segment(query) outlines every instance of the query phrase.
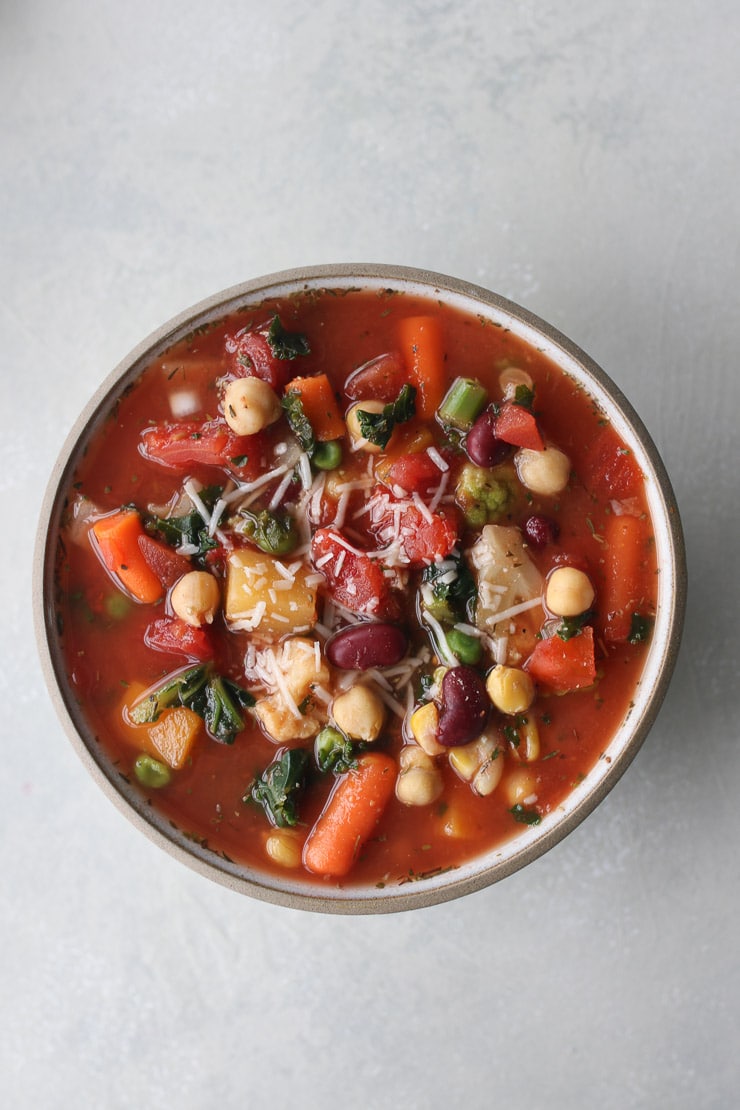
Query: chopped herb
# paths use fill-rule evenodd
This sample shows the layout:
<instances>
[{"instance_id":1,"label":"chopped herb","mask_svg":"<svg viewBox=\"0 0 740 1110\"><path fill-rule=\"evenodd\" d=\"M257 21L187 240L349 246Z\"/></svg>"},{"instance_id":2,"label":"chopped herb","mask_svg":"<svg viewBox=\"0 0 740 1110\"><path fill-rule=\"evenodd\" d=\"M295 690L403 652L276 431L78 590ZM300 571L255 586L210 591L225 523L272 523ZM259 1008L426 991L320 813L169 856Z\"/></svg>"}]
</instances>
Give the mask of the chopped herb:
<instances>
[{"instance_id":1,"label":"chopped herb","mask_svg":"<svg viewBox=\"0 0 740 1110\"><path fill-rule=\"evenodd\" d=\"M644 643L648 641L652 632L653 622L652 618L640 614L636 612L632 616L630 630L628 637L628 641L632 644Z\"/></svg>"},{"instance_id":2,"label":"chopped herb","mask_svg":"<svg viewBox=\"0 0 740 1110\"><path fill-rule=\"evenodd\" d=\"M534 400L534 391L525 385L521 384L516 387L514 399L514 404L531 412Z\"/></svg>"},{"instance_id":3,"label":"chopped herb","mask_svg":"<svg viewBox=\"0 0 740 1110\"><path fill-rule=\"evenodd\" d=\"M267 340L274 357L281 360L289 360L302 356L310 355L310 347L306 336L301 333L290 333L283 326L278 315L274 315L267 333Z\"/></svg>"},{"instance_id":4,"label":"chopped herb","mask_svg":"<svg viewBox=\"0 0 740 1110\"><path fill-rule=\"evenodd\" d=\"M242 511L244 523L240 528L260 550L272 555L287 555L294 551L298 544L298 535L294 519L288 514L278 514L265 510L255 514L249 511Z\"/></svg>"},{"instance_id":5,"label":"chopped herb","mask_svg":"<svg viewBox=\"0 0 740 1110\"><path fill-rule=\"evenodd\" d=\"M514 818L519 823L525 824L529 826L534 826L541 823L541 816L535 811L526 809L518 802L508 811Z\"/></svg>"},{"instance_id":6,"label":"chopped herb","mask_svg":"<svg viewBox=\"0 0 740 1110\"><path fill-rule=\"evenodd\" d=\"M189 513L175 517L161 518L153 515L144 519L147 532L158 532L171 546L178 547L185 544L194 546L197 550L194 554L196 561L201 562L206 553L218 546L217 541L209 535L208 528L199 512L194 509ZM222 486L215 485L201 489L198 495L210 512L222 493Z\"/></svg>"},{"instance_id":7,"label":"chopped herb","mask_svg":"<svg viewBox=\"0 0 740 1110\"><path fill-rule=\"evenodd\" d=\"M396 424L407 422L416 414L416 387L406 384L401 389L395 401L385 405L381 413L373 413L360 409L356 412L362 436L369 442L384 449L389 441Z\"/></svg>"},{"instance_id":8,"label":"chopped herb","mask_svg":"<svg viewBox=\"0 0 740 1110\"><path fill-rule=\"evenodd\" d=\"M300 393L294 390L288 390L281 402L289 425L304 451L311 457L316 449L316 441L313 428L305 413Z\"/></svg>"},{"instance_id":9,"label":"chopped herb","mask_svg":"<svg viewBox=\"0 0 740 1110\"><path fill-rule=\"evenodd\" d=\"M232 457L230 460L233 465L238 468L245 466L248 461L248 455L239 455L241 456Z\"/></svg>"},{"instance_id":10,"label":"chopped herb","mask_svg":"<svg viewBox=\"0 0 740 1110\"><path fill-rule=\"evenodd\" d=\"M322 772L327 772L331 771L337 774L342 774L357 767L352 742L336 727L326 726L317 736L315 747L317 765Z\"/></svg>"},{"instance_id":11,"label":"chopped herb","mask_svg":"<svg viewBox=\"0 0 740 1110\"><path fill-rule=\"evenodd\" d=\"M565 641L569 640L580 634L584 626L593 619L594 613L592 609L573 617L562 617L556 633L559 638Z\"/></svg>"},{"instance_id":12,"label":"chopped herb","mask_svg":"<svg viewBox=\"0 0 740 1110\"><path fill-rule=\"evenodd\" d=\"M296 797L304 786L308 760L308 753L302 749L289 749L282 756L277 758L256 778L249 791L242 800L246 803L251 799L261 805L272 823L278 827L294 827L298 822L298 815L296 807Z\"/></svg>"},{"instance_id":13,"label":"chopped herb","mask_svg":"<svg viewBox=\"0 0 740 1110\"><path fill-rule=\"evenodd\" d=\"M476 596L476 582L461 555L452 555L439 563L431 563L424 571L421 582L431 584L431 599L424 601L424 606L435 619L452 623L467 616L468 603ZM456 575L451 581L447 580L453 569Z\"/></svg>"}]
</instances>

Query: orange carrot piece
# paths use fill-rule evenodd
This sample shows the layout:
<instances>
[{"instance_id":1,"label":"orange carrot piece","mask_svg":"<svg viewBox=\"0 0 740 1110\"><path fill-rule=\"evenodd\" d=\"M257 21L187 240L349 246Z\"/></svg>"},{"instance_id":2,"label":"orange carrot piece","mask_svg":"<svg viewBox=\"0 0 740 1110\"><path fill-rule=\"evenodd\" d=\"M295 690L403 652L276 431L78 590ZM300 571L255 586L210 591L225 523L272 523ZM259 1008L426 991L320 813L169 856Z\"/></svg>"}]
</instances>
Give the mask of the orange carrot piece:
<instances>
[{"instance_id":1,"label":"orange carrot piece","mask_svg":"<svg viewBox=\"0 0 740 1110\"><path fill-rule=\"evenodd\" d=\"M395 760L383 753L369 753L359 757L357 769L349 772L337 783L325 807L308 836L304 850L304 864L313 873L339 878L349 872L362 846L371 835L394 791L397 771Z\"/></svg>"},{"instance_id":2,"label":"orange carrot piece","mask_svg":"<svg viewBox=\"0 0 740 1110\"><path fill-rule=\"evenodd\" d=\"M630 632L632 615L638 609L643 591L641 584L641 568L646 552L646 544L648 536L647 522L641 518L629 515L612 516L608 520L604 531L605 583L599 606L604 622L604 637L613 642L625 642Z\"/></svg>"},{"instance_id":3,"label":"orange carrot piece","mask_svg":"<svg viewBox=\"0 0 740 1110\"><path fill-rule=\"evenodd\" d=\"M417 388L416 407L417 415L424 420L432 420L444 397L445 391L445 373L443 340L440 322L434 317L406 317L399 321L400 341L411 383Z\"/></svg>"},{"instance_id":4,"label":"orange carrot piece","mask_svg":"<svg viewBox=\"0 0 740 1110\"><path fill-rule=\"evenodd\" d=\"M139 538L145 534L138 511L124 509L95 521L92 530L96 539L99 556L108 570L135 599L143 603L154 603L162 597L163 589L159 580L149 566L139 546Z\"/></svg>"},{"instance_id":5,"label":"orange carrot piece","mask_svg":"<svg viewBox=\"0 0 740 1110\"><path fill-rule=\"evenodd\" d=\"M346 428L334 391L326 374L321 374L311 377L293 378L286 387L286 393L299 393L304 413L312 426L316 439L322 442L334 441L346 434Z\"/></svg>"}]
</instances>

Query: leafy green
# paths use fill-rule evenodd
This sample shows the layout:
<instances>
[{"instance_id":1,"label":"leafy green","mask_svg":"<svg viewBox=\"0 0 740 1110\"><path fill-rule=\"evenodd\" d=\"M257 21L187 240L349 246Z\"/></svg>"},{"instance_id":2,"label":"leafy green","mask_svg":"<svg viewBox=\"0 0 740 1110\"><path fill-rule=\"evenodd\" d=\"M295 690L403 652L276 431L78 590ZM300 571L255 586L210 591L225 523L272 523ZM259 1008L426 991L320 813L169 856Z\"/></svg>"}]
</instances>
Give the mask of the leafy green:
<instances>
[{"instance_id":1,"label":"leafy green","mask_svg":"<svg viewBox=\"0 0 740 1110\"><path fill-rule=\"evenodd\" d=\"M255 701L253 695L232 681L216 673L211 666L202 664L191 667L172 676L159 688L151 692L130 711L131 720L137 724L149 723L157 720L163 710L180 704L198 714L204 721L207 730L213 739L226 744L233 743L236 735L244 729L244 719L240 709L254 705Z\"/></svg>"},{"instance_id":2,"label":"leafy green","mask_svg":"<svg viewBox=\"0 0 740 1110\"><path fill-rule=\"evenodd\" d=\"M525 824L529 826L534 826L541 823L541 816L535 811L526 809L518 802L508 811L514 818L519 823Z\"/></svg>"},{"instance_id":3,"label":"leafy green","mask_svg":"<svg viewBox=\"0 0 740 1110\"><path fill-rule=\"evenodd\" d=\"M317 765L322 772L332 771L341 774L353 769L357 766L352 743L339 729L327 725L318 735L316 739L315 750Z\"/></svg>"},{"instance_id":4,"label":"leafy green","mask_svg":"<svg viewBox=\"0 0 740 1110\"><path fill-rule=\"evenodd\" d=\"M267 333L267 340L275 359L288 360L303 356L310 355L310 347L305 334L288 332L283 326L278 315L274 315Z\"/></svg>"},{"instance_id":5,"label":"leafy green","mask_svg":"<svg viewBox=\"0 0 740 1110\"><path fill-rule=\"evenodd\" d=\"M199 562L207 552L217 547L218 543L208 532L208 528L198 510L194 509L189 513L175 517L161 518L155 515L148 516L145 522L147 531L159 533L171 546L178 547L184 544L192 545L198 549L194 556ZM201 488L199 495L205 506L212 511L216 502L221 496L223 488L217 485Z\"/></svg>"},{"instance_id":6,"label":"leafy green","mask_svg":"<svg viewBox=\"0 0 740 1110\"><path fill-rule=\"evenodd\" d=\"M309 757L304 749L288 749L282 756L275 759L254 781L249 792L242 798L245 803L251 799L261 805L273 824L278 827L294 827L298 822L298 815L296 807L296 797L304 786Z\"/></svg>"},{"instance_id":7,"label":"leafy green","mask_svg":"<svg viewBox=\"0 0 740 1110\"><path fill-rule=\"evenodd\" d=\"M258 513L246 511L241 514L245 522L241 529L257 547L271 555L287 555L296 549L299 539L294 520L289 514L276 514L266 509Z\"/></svg>"},{"instance_id":8,"label":"leafy green","mask_svg":"<svg viewBox=\"0 0 740 1110\"><path fill-rule=\"evenodd\" d=\"M361 409L357 409L357 416L362 436L368 441L383 449L387 445L396 424L407 422L415 415L416 407L416 388L406 383L400 391L396 400L386 405L380 413L372 413Z\"/></svg>"},{"instance_id":9,"label":"leafy green","mask_svg":"<svg viewBox=\"0 0 740 1110\"><path fill-rule=\"evenodd\" d=\"M508 510L513 498L511 486L504 478L496 476L491 469L468 463L463 466L456 484L455 497L464 514L467 524L473 528L481 528L485 525L499 520Z\"/></svg>"},{"instance_id":10,"label":"leafy green","mask_svg":"<svg viewBox=\"0 0 740 1110\"><path fill-rule=\"evenodd\" d=\"M635 612L632 616L630 631L628 637L628 642L632 644L644 643L648 641L651 635L653 626L653 619Z\"/></svg>"},{"instance_id":11,"label":"leafy green","mask_svg":"<svg viewBox=\"0 0 740 1110\"><path fill-rule=\"evenodd\" d=\"M522 383L516 387L514 399L514 404L531 412L534 400L534 391Z\"/></svg>"},{"instance_id":12,"label":"leafy green","mask_svg":"<svg viewBox=\"0 0 740 1110\"><path fill-rule=\"evenodd\" d=\"M567 641L580 634L584 626L590 622L594 615L593 610L589 610L574 617L562 617L556 632L557 636L563 640Z\"/></svg>"},{"instance_id":13,"label":"leafy green","mask_svg":"<svg viewBox=\"0 0 740 1110\"><path fill-rule=\"evenodd\" d=\"M428 590L422 590L422 597L424 606L436 620L452 623L466 617L468 604L476 596L476 587L474 579L461 555L450 555L439 563L433 563L424 569L422 582L431 585L431 598ZM456 573L453 580L445 581L453 569Z\"/></svg>"},{"instance_id":14,"label":"leafy green","mask_svg":"<svg viewBox=\"0 0 740 1110\"><path fill-rule=\"evenodd\" d=\"M317 446L313 428L305 413L300 393L295 390L288 389L281 402L289 425L304 451L311 457Z\"/></svg>"}]
</instances>

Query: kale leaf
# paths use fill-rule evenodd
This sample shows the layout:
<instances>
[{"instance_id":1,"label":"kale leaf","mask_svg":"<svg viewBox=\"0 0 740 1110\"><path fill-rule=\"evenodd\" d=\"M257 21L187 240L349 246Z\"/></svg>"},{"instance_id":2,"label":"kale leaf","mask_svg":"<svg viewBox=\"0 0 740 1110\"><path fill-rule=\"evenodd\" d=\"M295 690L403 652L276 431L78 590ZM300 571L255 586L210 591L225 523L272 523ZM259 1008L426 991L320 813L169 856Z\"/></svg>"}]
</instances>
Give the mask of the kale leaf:
<instances>
[{"instance_id":1,"label":"kale leaf","mask_svg":"<svg viewBox=\"0 0 740 1110\"><path fill-rule=\"evenodd\" d=\"M278 827L293 827L299 822L295 799L304 786L309 756L304 749L288 749L282 756L275 759L254 781L249 792L242 798L245 803L251 799L261 805L272 823Z\"/></svg>"},{"instance_id":2,"label":"kale leaf","mask_svg":"<svg viewBox=\"0 0 740 1110\"><path fill-rule=\"evenodd\" d=\"M300 392L288 389L281 402L289 425L304 451L311 457L316 449L316 441L313 428L304 410Z\"/></svg>"},{"instance_id":3,"label":"kale leaf","mask_svg":"<svg viewBox=\"0 0 740 1110\"><path fill-rule=\"evenodd\" d=\"M232 744L237 734L243 730L245 722L241 709L255 705L254 696L232 681L220 675L207 665L196 665L176 674L134 706L130 713L131 720L137 724L149 723L157 720L163 710L178 705L186 707L201 717L210 736L219 743Z\"/></svg>"},{"instance_id":4,"label":"kale leaf","mask_svg":"<svg viewBox=\"0 0 740 1110\"><path fill-rule=\"evenodd\" d=\"M647 642L650 637L654 623L652 618L640 614L636 612L632 616L630 630L628 637L628 642L632 644L637 644Z\"/></svg>"},{"instance_id":5,"label":"kale leaf","mask_svg":"<svg viewBox=\"0 0 740 1110\"><path fill-rule=\"evenodd\" d=\"M453 623L467 616L468 603L477 595L475 581L461 555L451 555L440 563L433 563L426 567L422 576L422 582L431 585L431 602L424 601L425 608L438 620ZM455 576L450 582L446 580L454 568Z\"/></svg>"},{"instance_id":6,"label":"kale leaf","mask_svg":"<svg viewBox=\"0 0 740 1110\"><path fill-rule=\"evenodd\" d=\"M274 357L281 360L290 360L300 356L306 356L310 354L310 347L306 336L301 333L290 333L283 326L278 315L274 315L267 333L267 340Z\"/></svg>"},{"instance_id":7,"label":"kale leaf","mask_svg":"<svg viewBox=\"0 0 740 1110\"><path fill-rule=\"evenodd\" d=\"M406 383L400 391L396 400L386 405L380 413L373 413L360 409L356 411L362 437L384 450L396 425L408 421L416 414L416 388Z\"/></svg>"},{"instance_id":8,"label":"kale leaf","mask_svg":"<svg viewBox=\"0 0 740 1110\"><path fill-rule=\"evenodd\" d=\"M243 528L244 534L248 536L255 545L265 552L272 555L284 555L289 554L297 548L299 538L294 519L288 514L279 515L265 509L258 513L246 511L241 514L245 521Z\"/></svg>"},{"instance_id":9,"label":"kale leaf","mask_svg":"<svg viewBox=\"0 0 740 1110\"><path fill-rule=\"evenodd\" d=\"M325 772L332 771L337 774L341 774L353 769L357 766L352 742L337 728L327 726L318 734L315 747L316 761L320 771Z\"/></svg>"},{"instance_id":10,"label":"kale leaf","mask_svg":"<svg viewBox=\"0 0 740 1110\"><path fill-rule=\"evenodd\" d=\"M580 634L584 626L590 622L594 616L593 610L589 610L574 617L562 617L556 632L557 636L565 642Z\"/></svg>"},{"instance_id":11,"label":"kale leaf","mask_svg":"<svg viewBox=\"0 0 740 1110\"><path fill-rule=\"evenodd\" d=\"M185 543L198 548L193 557L199 562L207 552L218 547L218 542L208 533L208 528L198 510L194 509L190 512L181 516L161 518L155 515L148 516L145 523L147 531L159 533L171 546L179 547ZM223 492L223 487L216 485L202 488L198 493L207 509L211 511Z\"/></svg>"},{"instance_id":12,"label":"kale leaf","mask_svg":"<svg viewBox=\"0 0 740 1110\"><path fill-rule=\"evenodd\" d=\"M537 825L541 823L541 816L535 811L525 809L519 802L508 811L514 818L516 822L532 826Z\"/></svg>"}]
</instances>

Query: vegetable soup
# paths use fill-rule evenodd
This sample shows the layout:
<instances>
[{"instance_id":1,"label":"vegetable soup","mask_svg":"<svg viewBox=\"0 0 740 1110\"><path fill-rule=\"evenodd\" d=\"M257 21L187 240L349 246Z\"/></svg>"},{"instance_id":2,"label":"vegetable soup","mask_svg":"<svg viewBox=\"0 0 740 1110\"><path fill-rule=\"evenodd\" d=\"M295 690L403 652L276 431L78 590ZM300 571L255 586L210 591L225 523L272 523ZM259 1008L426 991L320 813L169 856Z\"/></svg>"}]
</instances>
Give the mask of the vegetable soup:
<instances>
[{"instance_id":1,"label":"vegetable soup","mask_svg":"<svg viewBox=\"0 0 740 1110\"><path fill-rule=\"evenodd\" d=\"M542 353L493 321L431 298L385 289L308 289L252 304L192 333L158 357L119 396L78 460L65 503L56 569L58 623L71 688L102 748L156 810L206 850L237 864L319 885L388 887L437 875L517 837L528 838L597 764L630 708L651 634L657 595L655 546L642 472L594 398Z\"/></svg>"}]
</instances>

